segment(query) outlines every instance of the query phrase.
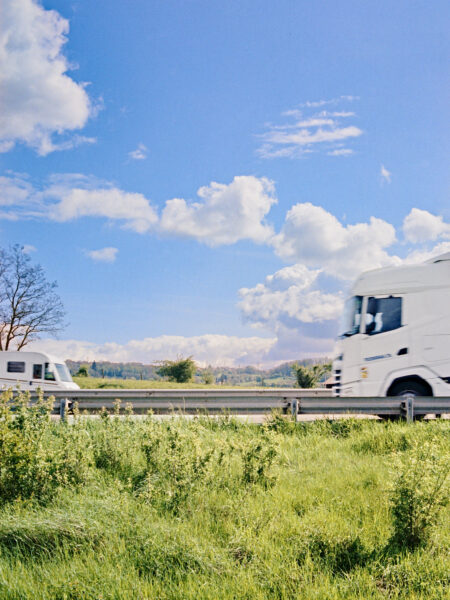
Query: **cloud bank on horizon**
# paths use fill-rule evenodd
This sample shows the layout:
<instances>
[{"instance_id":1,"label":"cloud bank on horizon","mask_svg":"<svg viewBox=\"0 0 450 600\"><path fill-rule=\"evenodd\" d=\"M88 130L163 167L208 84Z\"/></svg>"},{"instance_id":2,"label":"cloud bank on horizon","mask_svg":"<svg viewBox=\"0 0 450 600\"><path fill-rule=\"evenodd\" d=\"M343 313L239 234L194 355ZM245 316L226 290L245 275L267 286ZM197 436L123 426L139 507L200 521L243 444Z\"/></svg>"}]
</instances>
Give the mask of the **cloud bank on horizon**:
<instances>
[{"instance_id":1,"label":"cloud bank on horizon","mask_svg":"<svg viewBox=\"0 0 450 600\"><path fill-rule=\"evenodd\" d=\"M245 337L211 334L196 336L157 336L131 340L125 343L96 343L80 340L42 340L34 345L74 359L159 360L182 354L191 354L203 365L271 364L304 356L329 354L348 283L360 272L367 269L413 263L450 250L450 226L441 215L416 207L409 209L400 227L376 215L351 223L314 202L295 202L287 208L277 195L276 184L270 177L238 174L226 182L212 181L199 187L196 198L169 197L158 204L141 192L127 189L115 182L84 173L50 173L40 179L9 170L0 175L0 218L6 222L50 223L55 227L92 220L160 240L191 240L212 249L245 241L267 248L285 265L255 285L237 289L237 306L244 322L265 331L270 337ZM0 152L7 153L22 144L42 158L58 150L70 150L96 139L78 134L99 110L99 105L89 96L85 83L76 81L69 74L74 68L63 52L69 30L69 22L54 10L47 10L34 0L5 0L0 29L0 82L2 109L0 115ZM265 162L279 158L303 158L314 153L335 157L350 157L358 152L358 140L369 135L360 124L356 108L359 97L341 96L327 100L308 101L283 112L278 123L268 123L258 138L260 144L257 153ZM80 251L94 263L109 263L113 266L121 250L113 245ZM147 146L140 140L128 154L129 162L144 163L148 153ZM381 163L379 174L382 184L391 184L393 174ZM281 220L271 217L278 203ZM27 245L27 251L36 250L32 245Z\"/></svg>"}]
</instances>

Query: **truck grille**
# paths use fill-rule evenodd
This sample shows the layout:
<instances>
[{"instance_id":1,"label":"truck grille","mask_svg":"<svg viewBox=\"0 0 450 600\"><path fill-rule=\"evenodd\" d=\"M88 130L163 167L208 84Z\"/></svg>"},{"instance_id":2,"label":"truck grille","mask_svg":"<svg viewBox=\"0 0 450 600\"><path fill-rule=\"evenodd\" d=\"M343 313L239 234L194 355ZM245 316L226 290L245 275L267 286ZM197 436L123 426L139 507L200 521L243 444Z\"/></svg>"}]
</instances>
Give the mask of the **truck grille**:
<instances>
[{"instance_id":1,"label":"truck grille","mask_svg":"<svg viewBox=\"0 0 450 600\"><path fill-rule=\"evenodd\" d=\"M341 388L341 370L337 369L333 371L333 380L334 378L333 387L333 395L338 397L340 396Z\"/></svg>"}]
</instances>

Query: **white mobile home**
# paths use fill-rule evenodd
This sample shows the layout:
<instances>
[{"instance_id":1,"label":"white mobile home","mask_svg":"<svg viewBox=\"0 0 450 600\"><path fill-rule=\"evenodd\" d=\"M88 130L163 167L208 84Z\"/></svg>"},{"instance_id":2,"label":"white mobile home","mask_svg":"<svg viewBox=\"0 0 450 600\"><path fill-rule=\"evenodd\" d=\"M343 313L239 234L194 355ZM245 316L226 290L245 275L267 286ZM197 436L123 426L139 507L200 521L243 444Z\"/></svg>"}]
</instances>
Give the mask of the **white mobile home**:
<instances>
[{"instance_id":1,"label":"white mobile home","mask_svg":"<svg viewBox=\"0 0 450 600\"><path fill-rule=\"evenodd\" d=\"M64 361L56 357L40 352L14 351L2 351L0 354L0 387L5 388L20 386L21 390L36 390L38 387L45 391L60 390L72 390L79 389L79 386L73 381L69 371Z\"/></svg>"}]
</instances>

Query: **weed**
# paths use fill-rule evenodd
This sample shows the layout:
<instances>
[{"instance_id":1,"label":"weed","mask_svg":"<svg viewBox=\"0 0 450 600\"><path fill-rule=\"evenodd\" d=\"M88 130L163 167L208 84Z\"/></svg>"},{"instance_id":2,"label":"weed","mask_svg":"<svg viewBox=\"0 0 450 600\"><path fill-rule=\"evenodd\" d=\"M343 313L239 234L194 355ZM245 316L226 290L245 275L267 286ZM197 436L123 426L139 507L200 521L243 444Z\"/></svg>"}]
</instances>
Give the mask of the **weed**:
<instances>
[{"instance_id":1,"label":"weed","mask_svg":"<svg viewBox=\"0 0 450 600\"><path fill-rule=\"evenodd\" d=\"M414 447L412 454L397 460L397 474L391 497L391 510L394 531L390 541L391 546L403 549L414 549L426 543L429 536L431 527L436 523L440 508L448 502L448 490L447 479L450 469L450 456L448 452L443 453L440 448L431 442L425 442Z\"/></svg>"},{"instance_id":2,"label":"weed","mask_svg":"<svg viewBox=\"0 0 450 600\"><path fill-rule=\"evenodd\" d=\"M89 459L84 443L80 440L78 432L61 427L59 435L54 435L50 416L53 405L53 399L45 400L40 396L35 404L31 405L27 393L19 393L14 397L15 413L12 404L12 394L9 390L0 396L0 498L5 502L21 499L34 499L42 503L49 501L61 486L69 486L81 484L87 478L89 469Z\"/></svg>"}]
</instances>

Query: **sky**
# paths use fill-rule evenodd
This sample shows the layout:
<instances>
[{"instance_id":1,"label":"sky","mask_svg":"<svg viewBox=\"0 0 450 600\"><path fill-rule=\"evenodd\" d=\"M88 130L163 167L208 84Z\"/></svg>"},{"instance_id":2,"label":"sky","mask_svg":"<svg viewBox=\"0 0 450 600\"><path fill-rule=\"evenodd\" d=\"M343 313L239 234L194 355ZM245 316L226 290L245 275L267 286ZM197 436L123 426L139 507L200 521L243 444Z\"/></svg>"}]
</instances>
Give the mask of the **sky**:
<instances>
[{"instance_id":1,"label":"sky","mask_svg":"<svg viewBox=\"0 0 450 600\"><path fill-rule=\"evenodd\" d=\"M44 339L34 345L68 359L150 362L190 355L201 364L267 366L298 358L331 355L343 302L357 274L367 269L416 262L450 250L449 153L449 3L442 1L289 0L158 0L109 1L66 0L3 0L0 10L0 247L21 244L34 263L42 264L49 280L56 280L68 323L56 339Z\"/></svg>"}]
</instances>

